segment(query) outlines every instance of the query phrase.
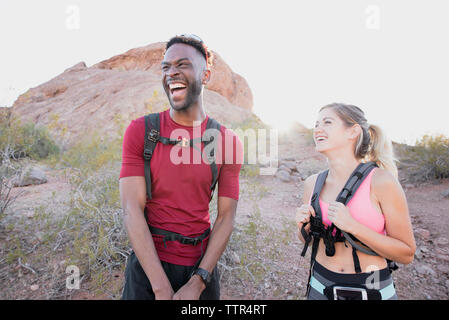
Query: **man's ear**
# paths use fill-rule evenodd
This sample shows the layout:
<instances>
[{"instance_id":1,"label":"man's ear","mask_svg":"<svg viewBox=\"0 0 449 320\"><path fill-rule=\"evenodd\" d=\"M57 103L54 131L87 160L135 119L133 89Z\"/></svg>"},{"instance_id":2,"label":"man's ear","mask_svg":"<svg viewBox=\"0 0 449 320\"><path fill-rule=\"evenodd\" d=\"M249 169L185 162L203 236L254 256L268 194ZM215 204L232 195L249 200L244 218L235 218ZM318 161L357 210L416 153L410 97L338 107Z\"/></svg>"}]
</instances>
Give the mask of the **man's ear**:
<instances>
[{"instance_id":1,"label":"man's ear","mask_svg":"<svg viewBox=\"0 0 449 320\"><path fill-rule=\"evenodd\" d=\"M208 69L207 69L203 71L202 76L202 84L205 85L210 81L211 71Z\"/></svg>"}]
</instances>

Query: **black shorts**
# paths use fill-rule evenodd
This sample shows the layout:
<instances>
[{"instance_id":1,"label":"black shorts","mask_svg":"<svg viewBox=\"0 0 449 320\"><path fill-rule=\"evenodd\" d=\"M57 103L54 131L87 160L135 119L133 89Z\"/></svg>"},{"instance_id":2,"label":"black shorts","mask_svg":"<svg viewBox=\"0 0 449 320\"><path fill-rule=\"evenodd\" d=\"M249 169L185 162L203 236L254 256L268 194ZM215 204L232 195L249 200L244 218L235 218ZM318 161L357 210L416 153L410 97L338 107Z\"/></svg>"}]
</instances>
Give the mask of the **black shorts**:
<instances>
[{"instance_id":1,"label":"black shorts","mask_svg":"<svg viewBox=\"0 0 449 320\"><path fill-rule=\"evenodd\" d=\"M376 277L374 276L374 272L370 272L354 274L337 273L327 269L316 261L315 260L310 279L310 290L308 294L308 300L327 300L328 298L324 292L325 287L335 285L341 285L347 287L355 286L367 288L368 284L380 291L382 300L396 300L398 299L390 272L387 268L377 271Z\"/></svg>"},{"instance_id":2,"label":"black shorts","mask_svg":"<svg viewBox=\"0 0 449 320\"><path fill-rule=\"evenodd\" d=\"M128 261L125 272L125 283L123 291L122 300L155 300L155 296L152 289L151 284L139 262L134 252L132 252L128 259ZM194 266L185 266L173 264L167 262L161 261L162 266L170 282L174 292L177 292L182 286L188 282ZM211 275L211 280L208 286L203 291L200 297L200 300L219 300L220 298L219 276L217 268L216 266Z\"/></svg>"}]
</instances>

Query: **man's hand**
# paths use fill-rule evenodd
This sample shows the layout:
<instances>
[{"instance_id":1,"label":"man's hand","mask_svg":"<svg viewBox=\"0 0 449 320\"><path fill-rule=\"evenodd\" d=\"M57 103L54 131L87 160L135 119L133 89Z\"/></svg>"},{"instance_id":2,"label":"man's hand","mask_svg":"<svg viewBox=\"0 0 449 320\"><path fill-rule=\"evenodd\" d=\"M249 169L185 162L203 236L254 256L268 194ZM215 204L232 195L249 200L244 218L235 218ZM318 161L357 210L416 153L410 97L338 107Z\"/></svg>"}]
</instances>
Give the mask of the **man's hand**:
<instances>
[{"instance_id":1,"label":"man's hand","mask_svg":"<svg viewBox=\"0 0 449 320\"><path fill-rule=\"evenodd\" d=\"M155 299L158 300L172 300L174 295L174 292L171 286L169 286L169 287L163 290L153 290L155 295Z\"/></svg>"},{"instance_id":2,"label":"man's hand","mask_svg":"<svg viewBox=\"0 0 449 320\"><path fill-rule=\"evenodd\" d=\"M183 286L174 294L173 299L174 300L199 300L199 298L202 292L205 288L206 287L200 276L196 275L193 275L187 283Z\"/></svg>"}]
</instances>

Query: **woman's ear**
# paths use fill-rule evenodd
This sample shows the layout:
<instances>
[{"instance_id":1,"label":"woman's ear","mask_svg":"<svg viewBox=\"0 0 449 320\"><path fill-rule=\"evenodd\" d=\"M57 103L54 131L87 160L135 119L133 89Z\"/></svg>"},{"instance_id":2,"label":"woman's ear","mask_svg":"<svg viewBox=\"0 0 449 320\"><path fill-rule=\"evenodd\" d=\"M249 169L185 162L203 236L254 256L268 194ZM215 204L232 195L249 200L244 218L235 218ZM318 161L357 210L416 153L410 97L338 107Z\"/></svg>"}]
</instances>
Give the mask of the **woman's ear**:
<instances>
[{"instance_id":1,"label":"woman's ear","mask_svg":"<svg viewBox=\"0 0 449 320\"><path fill-rule=\"evenodd\" d=\"M358 124L354 124L353 126L348 129L349 139L355 139L360 135L362 134L362 129L360 125Z\"/></svg>"}]
</instances>

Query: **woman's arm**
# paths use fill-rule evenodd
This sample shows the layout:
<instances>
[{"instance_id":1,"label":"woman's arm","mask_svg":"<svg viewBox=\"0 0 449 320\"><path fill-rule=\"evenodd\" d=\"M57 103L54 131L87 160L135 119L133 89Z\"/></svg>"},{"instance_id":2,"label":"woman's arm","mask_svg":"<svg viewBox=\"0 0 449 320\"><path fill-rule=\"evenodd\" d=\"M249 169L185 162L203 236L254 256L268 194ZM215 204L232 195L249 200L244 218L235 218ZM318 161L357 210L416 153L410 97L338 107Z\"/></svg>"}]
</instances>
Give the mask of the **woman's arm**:
<instances>
[{"instance_id":1,"label":"woman's arm","mask_svg":"<svg viewBox=\"0 0 449 320\"><path fill-rule=\"evenodd\" d=\"M309 205L309 201L318 175L317 174L310 176L305 180L304 185L303 199L302 197L303 206L301 208L297 208L296 211L296 220L298 227L298 237L300 241L304 243L305 241L301 233L301 230L304 223L298 221L298 220L302 220L302 216L304 215L302 208L304 208L304 205ZM309 233L310 229L310 224L308 224L305 228L305 232ZM310 209L313 211L313 208Z\"/></svg>"}]
</instances>

